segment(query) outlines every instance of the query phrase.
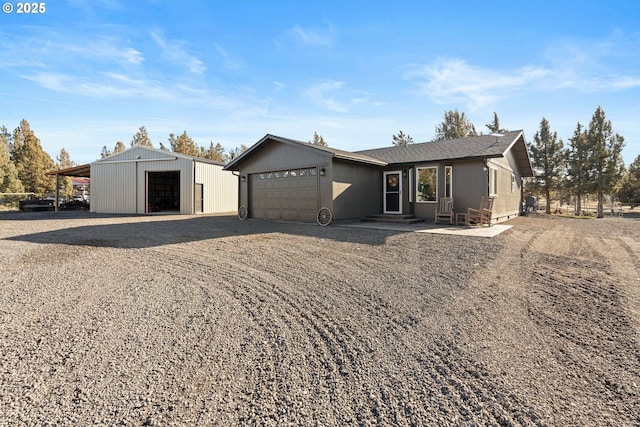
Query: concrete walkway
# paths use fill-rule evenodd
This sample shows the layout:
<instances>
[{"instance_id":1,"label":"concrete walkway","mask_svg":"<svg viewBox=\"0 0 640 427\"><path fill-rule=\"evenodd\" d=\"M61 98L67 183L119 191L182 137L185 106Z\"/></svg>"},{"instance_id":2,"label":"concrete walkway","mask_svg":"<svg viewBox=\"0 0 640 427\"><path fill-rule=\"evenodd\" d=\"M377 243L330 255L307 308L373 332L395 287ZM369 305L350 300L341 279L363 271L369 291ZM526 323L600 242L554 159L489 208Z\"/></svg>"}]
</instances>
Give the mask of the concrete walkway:
<instances>
[{"instance_id":1,"label":"concrete walkway","mask_svg":"<svg viewBox=\"0 0 640 427\"><path fill-rule=\"evenodd\" d=\"M511 228L513 225L500 224L496 224L490 227L482 226L457 226L441 224L436 224L432 222L424 222L412 224L397 224L393 223L349 221L350 222L336 222L335 226L342 227L370 229L390 230L394 231L426 233L455 235L464 236L484 237L489 238L494 237Z\"/></svg>"}]
</instances>

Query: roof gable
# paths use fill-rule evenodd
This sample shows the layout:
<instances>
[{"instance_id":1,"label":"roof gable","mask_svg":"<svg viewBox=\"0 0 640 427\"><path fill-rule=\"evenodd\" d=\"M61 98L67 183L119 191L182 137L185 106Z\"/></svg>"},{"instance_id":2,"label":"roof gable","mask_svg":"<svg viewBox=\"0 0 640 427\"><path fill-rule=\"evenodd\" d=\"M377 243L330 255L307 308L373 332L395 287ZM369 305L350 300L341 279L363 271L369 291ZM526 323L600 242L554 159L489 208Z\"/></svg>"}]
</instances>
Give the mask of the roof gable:
<instances>
[{"instance_id":1,"label":"roof gable","mask_svg":"<svg viewBox=\"0 0 640 427\"><path fill-rule=\"evenodd\" d=\"M168 160L179 158L207 163L216 164L222 166L224 163L198 157L191 156L180 153L144 146L135 146L121 152L113 154L102 159L98 159L95 163L105 162L106 163L110 162L125 161L144 159L170 159Z\"/></svg>"},{"instance_id":2,"label":"roof gable","mask_svg":"<svg viewBox=\"0 0 640 427\"><path fill-rule=\"evenodd\" d=\"M268 134L239 156L234 159L225 166L225 170L232 170L237 171L241 163L255 154L262 148L268 144L273 142L290 145L307 150L311 150L325 154L329 157L333 158L382 166L386 165L386 162L363 154L345 151L323 146L320 146L305 142L277 136Z\"/></svg>"}]
</instances>

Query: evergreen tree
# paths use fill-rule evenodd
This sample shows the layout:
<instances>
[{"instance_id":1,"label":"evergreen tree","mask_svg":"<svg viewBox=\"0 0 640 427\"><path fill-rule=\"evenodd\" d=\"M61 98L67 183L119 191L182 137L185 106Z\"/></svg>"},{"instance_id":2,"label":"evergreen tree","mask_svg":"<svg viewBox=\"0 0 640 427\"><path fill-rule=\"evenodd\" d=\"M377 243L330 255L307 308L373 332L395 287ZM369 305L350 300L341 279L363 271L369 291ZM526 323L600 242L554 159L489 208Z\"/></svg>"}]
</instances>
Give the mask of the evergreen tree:
<instances>
[{"instance_id":1,"label":"evergreen tree","mask_svg":"<svg viewBox=\"0 0 640 427\"><path fill-rule=\"evenodd\" d=\"M57 165L59 169L65 169L70 168L76 166L76 163L71 160L69 155L67 151L63 148L62 148L58 157L57 158ZM58 181L61 186L61 192L64 196L69 197L73 196L74 191L72 182L70 177L59 177Z\"/></svg>"},{"instance_id":2,"label":"evergreen tree","mask_svg":"<svg viewBox=\"0 0 640 427\"><path fill-rule=\"evenodd\" d=\"M613 132L611 121L606 120L605 113L599 105L592 117L587 133L587 142L590 154L590 163L592 174L592 190L596 193L598 202L597 211L597 217L601 219L604 215L604 196L611 193L622 178L624 170L624 166L621 155L622 150L624 146L624 138L620 135Z\"/></svg>"},{"instance_id":3,"label":"evergreen tree","mask_svg":"<svg viewBox=\"0 0 640 427\"><path fill-rule=\"evenodd\" d=\"M102 149L101 152L100 159L103 159L111 155L111 151L109 151L105 145Z\"/></svg>"},{"instance_id":4,"label":"evergreen tree","mask_svg":"<svg viewBox=\"0 0 640 427\"><path fill-rule=\"evenodd\" d=\"M138 131L134 136L131 142L131 147L137 146L154 147L149 137L145 126L141 126Z\"/></svg>"},{"instance_id":5,"label":"evergreen tree","mask_svg":"<svg viewBox=\"0 0 640 427\"><path fill-rule=\"evenodd\" d=\"M116 154L122 152L126 150L126 147L124 143L120 141L118 141L115 146L113 152L113 154Z\"/></svg>"},{"instance_id":6,"label":"evergreen tree","mask_svg":"<svg viewBox=\"0 0 640 427\"><path fill-rule=\"evenodd\" d=\"M407 134L404 134L401 130L397 135L393 135L392 138L392 144L395 146L406 146L409 144L413 144L413 140L412 137Z\"/></svg>"},{"instance_id":7,"label":"evergreen tree","mask_svg":"<svg viewBox=\"0 0 640 427\"><path fill-rule=\"evenodd\" d=\"M590 169L588 163L589 150L587 144L587 134L582 125L578 122L570 141L570 146L565 154L567 159L567 173L569 180L568 184L569 188L576 198L576 214L581 214L582 210L582 196L588 193L590 182Z\"/></svg>"},{"instance_id":8,"label":"evergreen tree","mask_svg":"<svg viewBox=\"0 0 640 427\"><path fill-rule=\"evenodd\" d=\"M436 133L434 139L436 141L448 140L478 135L473 124L469 121L464 112L460 114L456 108L454 111L445 112L444 118L443 122L436 126Z\"/></svg>"},{"instance_id":9,"label":"evergreen tree","mask_svg":"<svg viewBox=\"0 0 640 427\"><path fill-rule=\"evenodd\" d=\"M640 203L640 154L628 167L627 172L624 177L622 183L619 193L620 201L624 203L633 203L637 204Z\"/></svg>"},{"instance_id":10,"label":"evergreen tree","mask_svg":"<svg viewBox=\"0 0 640 427\"><path fill-rule=\"evenodd\" d=\"M0 129L0 193L24 193L24 188L18 176L18 173L10 156L9 149L10 140L11 136L4 125ZM11 203L16 203L21 198L18 196L2 196L2 198Z\"/></svg>"},{"instance_id":11,"label":"evergreen tree","mask_svg":"<svg viewBox=\"0 0 640 427\"><path fill-rule=\"evenodd\" d=\"M19 178L23 185L26 192L32 192L38 195L44 195L55 190L55 178L45 174L55 169L55 163L47 153L43 150L39 140L31 129L27 120L23 119L20 123L20 126L14 130L11 151L11 156L17 170Z\"/></svg>"},{"instance_id":12,"label":"evergreen tree","mask_svg":"<svg viewBox=\"0 0 640 427\"><path fill-rule=\"evenodd\" d=\"M218 143L214 146L213 142L210 142L210 145L208 149L204 149L204 147L200 147L200 157L202 157L211 160L222 162L224 161L224 149L222 145Z\"/></svg>"},{"instance_id":13,"label":"evergreen tree","mask_svg":"<svg viewBox=\"0 0 640 427\"><path fill-rule=\"evenodd\" d=\"M170 134L168 140L170 144L172 151L178 153L196 157L199 156L200 152L196 144L191 137L188 136L185 130L177 139L173 133Z\"/></svg>"},{"instance_id":14,"label":"evergreen tree","mask_svg":"<svg viewBox=\"0 0 640 427\"><path fill-rule=\"evenodd\" d=\"M308 142L314 145L325 146L329 145L325 142L325 141L322 136L318 135L317 130L315 133L314 131L314 136L312 141L310 141Z\"/></svg>"},{"instance_id":15,"label":"evergreen tree","mask_svg":"<svg viewBox=\"0 0 640 427\"><path fill-rule=\"evenodd\" d=\"M535 145L531 146L532 163L536 173L537 182L546 199L546 213L550 214L550 203L551 191L559 189L565 166L565 153L562 140L557 138L557 133L551 131L548 121L543 117L540 123L540 129L534 136Z\"/></svg>"},{"instance_id":16,"label":"evergreen tree","mask_svg":"<svg viewBox=\"0 0 640 427\"><path fill-rule=\"evenodd\" d=\"M501 127L499 121L498 116L496 112L492 113L494 114L493 122L485 125L489 130L492 133L504 133L508 131L508 130Z\"/></svg>"},{"instance_id":17,"label":"evergreen tree","mask_svg":"<svg viewBox=\"0 0 640 427\"><path fill-rule=\"evenodd\" d=\"M224 160L225 162L226 163L234 159L244 152L249 148L243 144L241 144L241 145L238 149L237 147L229 151Z\"/></svg>"}]
</instances>

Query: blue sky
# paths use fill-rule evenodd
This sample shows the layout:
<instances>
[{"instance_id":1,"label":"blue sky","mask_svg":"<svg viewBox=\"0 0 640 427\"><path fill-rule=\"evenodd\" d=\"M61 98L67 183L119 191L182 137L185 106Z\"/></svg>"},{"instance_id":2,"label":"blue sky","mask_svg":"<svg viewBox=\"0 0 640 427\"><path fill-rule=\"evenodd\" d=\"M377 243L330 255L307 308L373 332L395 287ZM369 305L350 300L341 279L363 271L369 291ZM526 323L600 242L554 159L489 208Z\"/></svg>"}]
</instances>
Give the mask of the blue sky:
<instances>
[{"instance_id":1,"label":"blue sky","mask_svg":"<svg viewBox=\"0 0 640 427\"><path fill-rule=\"evenodd\" d=\"M623 157L627 165L640 154L640 1L426 1L380 0L360 1L191 1L49 0L42 14L17 14L17 1L2 1L13 5L12 13L0 13L0 123L12 131L26 117L48 153L55 159L63 146L77 164L97 160L104 145L112 150L118 140L128 145L139 127L145 125L155 146L184 130L201 146L219 142L228 150L244 144L250 146L267 133L307 141L317 132L333 147L351 151L389 146L393 135L402 130L418 142L431 140L446 110L464 111L478 131L489 132L485 126L496 111L503 127L523 130L530 143L543 116L566 145L578 121L587 126L598 105L602 106L615 131L626 137Z\"/></svg>"}]
</instances>

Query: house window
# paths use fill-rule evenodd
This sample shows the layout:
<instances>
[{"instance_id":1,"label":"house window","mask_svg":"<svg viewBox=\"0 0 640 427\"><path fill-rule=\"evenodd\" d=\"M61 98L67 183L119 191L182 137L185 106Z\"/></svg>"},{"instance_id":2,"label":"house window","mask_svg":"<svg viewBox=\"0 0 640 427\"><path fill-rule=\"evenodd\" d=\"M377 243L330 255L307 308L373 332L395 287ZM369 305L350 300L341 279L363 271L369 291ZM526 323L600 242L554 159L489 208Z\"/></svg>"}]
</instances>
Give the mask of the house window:
<instances>
[{"instance_id":1,"label":"house window","mask_svg":"<svg viewBox=\"0 0 640 427\"><path fill-rule=\"evenodd\" d=\"M512 172L511 174L511 191L512 193L516 191L517 190L516 179L514 174Z\"/></svg>"},{"instance_id":2,"label":"house window","mask_svg":"<svg viewBox=\"0 0 640 427\"><path fill-rule=\"evenodd\" d=\"M489 171L489 191L491 196L497 196L498 194L498 169L490 166Z\"/></svg>"},{"instance_id":3,"label":"house window","mask_svg":"<svg viewBox=\"0 0 640 427\"><path fill-rule=\"evenodd\" d=\"M452 171L453 167L451 166L445 166L445 197L453 197L453 188L452 175Z\"/></svg>"},{"instance_id":4,"label":"house window","mask_svg":"<svg viewBox=\"0 0 640 427\"><path fill-rule=\"evenodd\" d=\"M416 180L417 202L437 202L437 167L424 167L422 168L417 168Z\"/></svg>"}]
</instances>

